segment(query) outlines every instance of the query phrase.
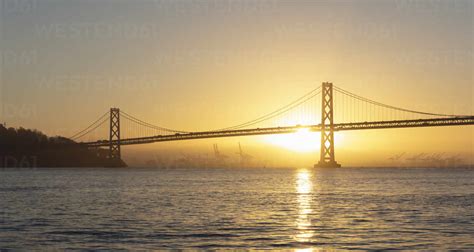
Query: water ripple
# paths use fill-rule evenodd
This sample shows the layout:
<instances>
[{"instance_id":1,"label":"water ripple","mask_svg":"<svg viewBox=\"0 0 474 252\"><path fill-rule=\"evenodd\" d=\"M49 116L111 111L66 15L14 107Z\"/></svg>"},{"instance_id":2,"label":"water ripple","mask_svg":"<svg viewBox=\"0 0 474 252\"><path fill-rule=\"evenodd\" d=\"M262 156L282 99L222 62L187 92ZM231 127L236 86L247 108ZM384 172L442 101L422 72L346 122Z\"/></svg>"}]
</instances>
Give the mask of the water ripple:
<instances>
[{"instance_id":1,"label":"water ripple","mask_svg":"<svg viewBox=\"0 0 474 252\"><path fill-rule=\"evenodd\" d=\"M197 169L167 170L135 169L51 169L30 173L7 169L0 172L0 249L13 250L105 250L203 249L231 248L236 249L301 249L386 250L474 250L474 171L465 169L379 169L219 169L215 170Z\"/></svg>"}]
</instances>

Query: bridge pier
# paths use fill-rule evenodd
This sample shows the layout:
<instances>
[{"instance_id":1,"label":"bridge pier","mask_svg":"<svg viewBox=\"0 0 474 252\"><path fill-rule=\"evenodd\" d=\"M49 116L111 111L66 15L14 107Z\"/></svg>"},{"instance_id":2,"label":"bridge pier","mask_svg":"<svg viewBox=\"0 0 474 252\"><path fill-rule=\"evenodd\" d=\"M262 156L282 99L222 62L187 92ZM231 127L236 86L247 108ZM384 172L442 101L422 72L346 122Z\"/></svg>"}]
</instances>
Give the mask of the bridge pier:
<instances>
[{"instance_id":1,"label":"bridge pier","mask_svg":"<svg viewBox=\"0 0 474 252\"><path fill-rule=\"evenodd\" d=\"M333 84L325 81L322 85L322 106L321 129L321 138L320 157L320 161L313 166L316 168L336 168L342 166L335 161L334 144L334 134L333 111Z\"/></svg>"}]
</instances>

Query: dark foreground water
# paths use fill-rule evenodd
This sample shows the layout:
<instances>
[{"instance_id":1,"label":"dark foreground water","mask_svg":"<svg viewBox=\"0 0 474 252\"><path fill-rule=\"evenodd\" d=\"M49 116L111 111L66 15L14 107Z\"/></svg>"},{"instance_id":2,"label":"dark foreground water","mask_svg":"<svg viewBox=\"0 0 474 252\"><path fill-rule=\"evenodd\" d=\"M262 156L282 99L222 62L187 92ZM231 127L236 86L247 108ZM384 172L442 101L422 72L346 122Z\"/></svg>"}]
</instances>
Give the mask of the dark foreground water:
<instances>
[{"instance_id":1,"label":"dark foreground water","mask_svg":"<svg viewBox=\"0 0 474 252\"><path fill-rule=\"evenodd\" d=\"M423 249L436 250L457 249L474 250L474 170L458 169L341 169L223 169L213 170L91 169L42 169L30 170L8 169L0 170L0 249L137 249L184 248L260 248L281 249L285 248L384 249Z\"/></svg>"}]
</instances>

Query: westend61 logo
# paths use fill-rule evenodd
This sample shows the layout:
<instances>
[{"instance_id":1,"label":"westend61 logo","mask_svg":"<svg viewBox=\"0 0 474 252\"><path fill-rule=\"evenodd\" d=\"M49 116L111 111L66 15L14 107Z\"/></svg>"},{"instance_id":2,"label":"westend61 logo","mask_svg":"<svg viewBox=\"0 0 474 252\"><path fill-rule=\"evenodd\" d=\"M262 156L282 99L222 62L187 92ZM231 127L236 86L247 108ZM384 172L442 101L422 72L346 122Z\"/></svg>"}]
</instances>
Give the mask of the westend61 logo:
<instances>
[{"instance_id":1,"label":"westend61 logo","mask_svg":"<svg viewBox=\"0 0 474 252\"><path fill-rule=\"evenodd\" d=\"M83 22L79 23L64 23L42 24L35 24L36 36L47 39L86 39L90 40L111 39L154 39L159 38L159 34L160 30L158 24L148 23L139 24L125 23L94 23Z\"/></svg>"},{"instance_id":2,"label":"westend61 logo","mask_svg":"<svg viewBox=\"0 0 474 252\"><path fill-rule=\"evenodd\" d=\"M0 108L1 108L0 112L2 117L7 118L26 119L31 118L35 118L38 116L37 105L31 104L18 104L4 103L0 103Z\"/></svg>"},{"instance_id":3,"label":"westend61 logo","mask_svg":"<svg viewBox=\"0 0 474 252\"><path fill-rule=\"evenodd\" d=\"M113 76L105 75L55 75L51 76L41 75L36 78L37 86L42 89L48 89L68 92L87 91L96 91L117 89L139 91L147 89L154 89L159 87L159 83L158 76L154 75L117 75Z\"/></svg>"},{"instance_id":4,"label":"westend61 logo","mask_svg":"<svg viewBox=\"0 0 474 252\"><path fill-rule=\"evenodd\" d=\"M268 12L276 9L278 0L188 0L184 1L168 0L154 0L154 4L157 9L160 10L169 15L177 14L208 13L247 13Z\"/></svg>"},{"instance_id":5,"label":"westend61 logo","mask_svg":"<svg viewBox=\"0 0 474 252\"><path fill-rule=\"evenodd\" d=\"M11 50L0 50L0 62L3 67L11 66L26 65L33 65L37 63L38 61L38 54L36 50L17 50L19 51Z\"/></svg>"},{"instance_id":6,"label":"westend61 logo","mask_svg":"<svg viewBox=\"0 0 474 252\"><path fill-rule=\"evenodd\" d=\"M0 5L2 12L3 13L8 14L12 13L17 14L28 13L33 12L36 8L37 10L38 6L39 0L0 0Z\"/></svg>"},{"instance_id":7,"label":"westend61 logo","mask_svg":"<svg viewBox=\"0 0 474 252\"><path fill-rule=\"evenodd\" d=\"M0 156L0 168L36 168L37 166L37 157L32 155L30 156L26 155L20 156L4 155L6 156Z\"/></svg>"},{"instance_id":8,"label":"westend61 logo","mask_svg":"<svg viewBox=\"0 0 474 252\"><path fill-rule=\"evenodd\" d=\"M279 54L265 48L259 48L257 47L250 50L243 51L239 50L229 50L207 49L170 50L165 53L157 53L154 59L154 63L160 66L173 67L181 67L185 66L196 67L201 67L204 65L216 67L220 67L230 65L236 62L251 62L254 64L263 64L267 62L276 62L282 54L287 52L279 52Z\"/></svg>"},{"instance_id":9,"label":"westend61 logo","mask_svg":"<svg viewBox=\"0 0 474 252\"><path fill-rule=\"evenodd\" d=\"M471 0L398 0L394 3L396 3L396 9L400 11L412 12L427 13L438 13L448 11L467 12L472 11L473 1Z\"/></svg>"},{"instance_id":10,"label":"westend61 logo","mask_svg":"<svg viewBox=\"0 0 474 252\"><path fill-rule=\"evenodd\" d=\"M428 50L430 49L416 51L402 52L398 52L393 55L397 63L405 65L426 66L450 66L454 65L461 66L472 65L474 58L474 54L471 48L466 48L465 50L461 49L443 50Z\"/></svg>"}]
</instances>

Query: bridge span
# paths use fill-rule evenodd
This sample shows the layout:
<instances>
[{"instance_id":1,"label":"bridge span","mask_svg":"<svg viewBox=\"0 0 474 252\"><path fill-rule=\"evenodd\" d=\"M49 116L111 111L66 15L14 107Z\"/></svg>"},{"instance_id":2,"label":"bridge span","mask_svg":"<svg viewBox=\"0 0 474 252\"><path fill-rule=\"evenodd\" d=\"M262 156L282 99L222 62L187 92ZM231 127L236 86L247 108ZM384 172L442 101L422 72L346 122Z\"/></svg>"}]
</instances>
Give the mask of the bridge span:
<instances>
[{"instance_id":1,"label":"bridge span","mask_svg":"<svg viewBox=\"0 0 474 252\"><path fill-rule=\"evenodd\" d=\"M176 133L172 135L160 135L147 137L120 139L120 145L127 145L146 144L150 143L200 139L243 136L267 135L278 134L285 134L294 133L301 129L308 129L314 132L321 132L323 126L321 124L317 125L301 125L285 127L276 127L234 130L216 131L193 132L187 133ZM409 120L391 121L369 122L349 123L333 124L333 132L344 131L371 129L411 128L417 127L421 127L470 125L474 125L474 116L470 116L466 117L444 118ZM80 143L89 147L109 147L111 141L105 140L101 140L97 141ZM119 144L117 140L113 140L111 144Z\"/></svg>"},{"instance_id":2,"label":"bridge span","mask_svg":"<svg viewBox=\"0 0 474 252\"><path fill-rule=\"evenodd\" d=\"M335 160L334 132L341 131L430 127L474 125L474 115L458 115L442 113L431 113L407 109L389 105L360 96L335 86L331 83L326 83L288 104L270 113L257 118L234 126L216 130L187 131L171 129L155 125L141 120L116 108L111 109L88 127L71 137L82 145L92 148L109 147L109 159L121 158L121 146L173 141L227 137L229 137L295 133L302 128L321 133L320 148L320 162L314 166L321 167L341 167ZM256 127L273 120L296 115L303 117L309 115L314 123L300 123L295 126L278 123ZM84 141L84 138L96 133L103 126L109 126L104 129L105 134L100 135L94 140ZM303 121L298 117L293 121Z\"/></svg>"}]
</instances>

